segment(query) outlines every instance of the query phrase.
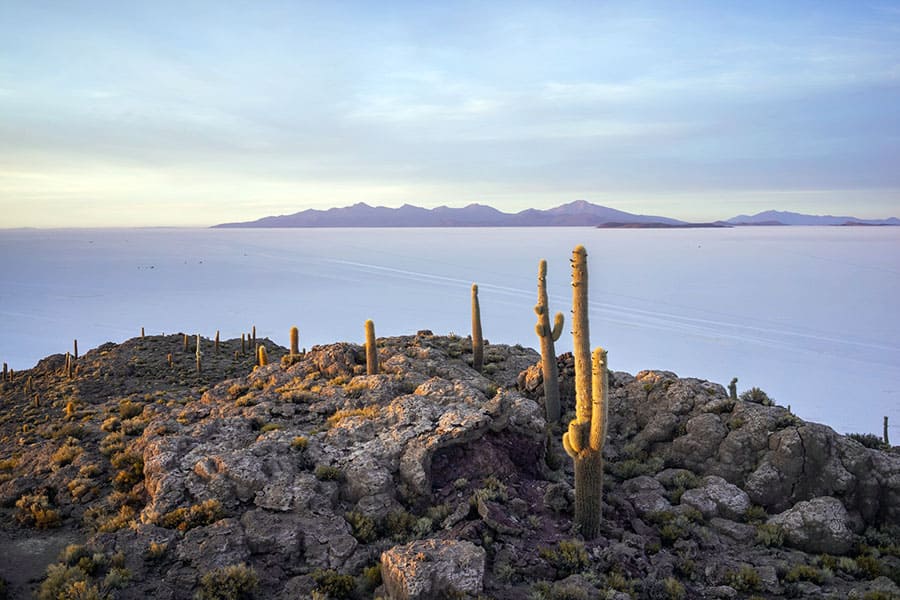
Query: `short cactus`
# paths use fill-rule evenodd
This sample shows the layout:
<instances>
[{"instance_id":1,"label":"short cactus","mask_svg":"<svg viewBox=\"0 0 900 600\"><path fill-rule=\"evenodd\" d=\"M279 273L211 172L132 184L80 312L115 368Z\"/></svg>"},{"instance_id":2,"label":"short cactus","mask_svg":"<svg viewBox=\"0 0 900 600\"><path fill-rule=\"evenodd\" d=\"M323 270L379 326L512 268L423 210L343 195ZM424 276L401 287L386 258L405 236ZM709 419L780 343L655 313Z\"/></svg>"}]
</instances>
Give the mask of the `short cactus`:
<instances>
[{"instance_id":1,"label":"short cactus","mask_svg":"<svg viewBox=\"0 0 900 600\"><path fill-rule=\"evenodd\" d=\"M172 368L173 366L173 357L172 353L168 353L167 356L167 362L169 367Z\"/></svg>"},{"instance_id":2,"label":"short cactus","mask_svg":"<svg viewBox=\"0 0 900 600\"><path fill-rule=\"evenodd\" d=\"M557 422L560 418L560 405L557 363L554 344L561 335L564 323L564 317L562 313L556 313L552 330L550 324L546 279L547 261L542 259L539 263L538 282L538 302L534 308L538 318L536 326L536 332L541 341L541 359L545 400L545 410L547 422Z\"/></svg>"},{"instance_id":3,"label":"short cactus","mask_svg":"<svg viewBox=\"0 0 900 600\"><path fill-rule=\"evenodd\" d=\"M484 345L482 331L479 300L478 297L478 286L474 283L471 289L472 333L472 345L473 359L472 366L477 372L482 372L484 359Z\"/></svg>"},{"instance_id":4,"label":"short cactus","mask_svg":"<svg viewBox=\"0 0 900 600\"><path fill-rule=\"evenodd\" d=\"M257 356L258 366L263 367L268 365L268 359L266 349L262 344L257 347Z\"/></svg>"},{"instance_id":5,"label":"short cactus","mask_svg":"<svg viewBox=\"0 0 900 600\"><path fill-rule=\"evenodd\" d=\"M299 331L297 327L293 326L290 330L290 356L295 356L299 354Z\"/></svg>"},{"instance_id":6,"label":"short cactus","mask_svg":"<svg viewBox=\"0 0 900 600\"><path fill-rule=\"evenodd\" d=\"M573 340L575 364L576 398L576 418L570 422L568 430L563 436L563 446L574 462L575 480L575 523L586 540L598 536L601 514L603 471L602 447L605 441L607 414L608 384L606 351L598 347L594 352L592 361L589 349L588 303L588 278L586 252L582 245L573 251L572 268L573 302Z\"/></svg>"},{"instance_id":7,"label":"short cactus","mask_svg":"<svg viewBox=\"0 0 900 600\"><path fill-rule=\"evenodd\" d=\"M378 374L379 370L378 359L375 337L374 322L370 319L365 322L365 338L367 373L369 375L373 375Z\"/></svg>"},{"instance_id":8,"label":"short cactus","mask_svg":"<svg viewBox=\"0 0 900 600\"><path fill-rule=\"evenodd\" d=\"M734 377L729 384L728 388L729 390L729 399L736 401L738 400L737 390L737 386L738 378Z\"/></svg>"}]
</instances>

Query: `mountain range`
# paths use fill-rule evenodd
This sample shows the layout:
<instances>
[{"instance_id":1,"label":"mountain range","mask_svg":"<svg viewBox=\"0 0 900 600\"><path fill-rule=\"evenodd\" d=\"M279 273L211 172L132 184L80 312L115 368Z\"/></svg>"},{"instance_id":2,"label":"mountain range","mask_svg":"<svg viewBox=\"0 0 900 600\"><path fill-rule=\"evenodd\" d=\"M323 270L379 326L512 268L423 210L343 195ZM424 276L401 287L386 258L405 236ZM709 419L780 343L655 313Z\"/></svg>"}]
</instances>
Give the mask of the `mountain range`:
<instances>
[{"instance_id":1,"label":"mountain range","mask_svg":"<svg viewBox=\"0 0 900 600\"><path fill-rule=\"evenodd\" d=\"M515 213L506 213L482 204L471 204L462 208L440 207L429 209L406 204L398 208L374 207L361 202L350 206L324 210L308 209L289 215L269 216L253 221L218 224L215 228L299 228L322 227L502 227L571 226L667 228L690 227L726 227L740 225L900 225L900 219L865 220L852 217L819 216L777 211L767 211L750 216L740 215L728 220L709 223L691 223L663 216L635 214L591 203L584 200L578 200L549 209L528 209Z\"/></svg>"}]
</instances>

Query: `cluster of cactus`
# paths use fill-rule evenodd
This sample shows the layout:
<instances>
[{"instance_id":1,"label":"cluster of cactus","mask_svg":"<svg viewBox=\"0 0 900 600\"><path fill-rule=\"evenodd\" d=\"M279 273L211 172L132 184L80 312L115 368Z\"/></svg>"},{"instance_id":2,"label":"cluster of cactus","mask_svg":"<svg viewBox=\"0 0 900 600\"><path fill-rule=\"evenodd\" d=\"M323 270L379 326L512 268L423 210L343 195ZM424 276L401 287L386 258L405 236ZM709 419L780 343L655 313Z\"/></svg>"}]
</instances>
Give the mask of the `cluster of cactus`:
<instances>
[{"instance_id":1,"label":"cluster of cactus","mask_svg":"<svg viewBox=\"0 0 900 600\"><path fill-rule=\"evenodd\" d=\"M480 373L483 369L484 353L484 343L482 331L479 300L478 297L478 286L474 283L471 288L472 318L472 336L473 368Z\"/></svg>"},{"instance_id":2,"label":"cluster of cactus","mask_svg":"<svg viewBox=\"0 0 900 600\"><path fill-rule=\"evenodd\" d=\"M370 319L365 322L365 339L367 375L377 375L379 371L378 356L375 337L374 322Z\"/></svg>"},{"instance_id":3,"label":"cluster of cactus","mask_svg":"<svg viewBox=\"0 0 900 600\"><path fill-rule=\"evenodd\" d=\"M538 276L538 301L534 308L538 318L536 326L536 332L541 342L541 359L545 400L545 409L547 421L551 423L559 422L560 416L560 404L557 361L555 351L554 342L558 340L562 332L564 323L564 315L557 311L552 328L550 324L546 279L547 261L542 259L539 263Z\"/></svg>"},{"instance_id":4,"label":"cluster of cactus","mask_svg":"<svg viewBox=\"0 0 900 600\"><path fill-rule=\"evenodd\" d=\"M573 309L572 328L575 365L576 403L576 418L571 421L562 439L564 449L573 460L575 475L575 524L585 539L593 539L599 533L602 499L603 469L602 451L606 436L608 385L606 351L599 347L594 350L592 362L588 316L588 285L587 254L583 246L577 246L573 252L572 265Z\"/></svg>"}]
</instances>

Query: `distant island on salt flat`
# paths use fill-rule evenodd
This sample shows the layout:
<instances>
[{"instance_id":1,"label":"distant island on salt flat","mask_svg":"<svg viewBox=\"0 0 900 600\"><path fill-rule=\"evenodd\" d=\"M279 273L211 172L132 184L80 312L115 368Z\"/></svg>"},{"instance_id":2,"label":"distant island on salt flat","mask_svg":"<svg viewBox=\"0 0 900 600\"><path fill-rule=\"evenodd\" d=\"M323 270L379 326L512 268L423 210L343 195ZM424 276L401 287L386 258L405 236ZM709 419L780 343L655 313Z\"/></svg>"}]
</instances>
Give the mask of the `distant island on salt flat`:
<instances>
[{"instance_id":1,"label":"distant island on salt flat","mask_svg":"<svg viewBox=\"0 0 900 600\"><path fill-rule=\"evenodd\" d=\"M691 223L663 216L635 214L591 203L584 200L578 200L549 209L528 209L515 213L507 213L483 204L473 204L460 208L442 206L431 209L405 204L399 208L375 207L361 202L350 206L322 210L308 209L290 215L268 216L253 221L218 224L213 228L310 228L333 227L565 227L570 226L616 228L677 228L755 226L900 226L900 219L893 217L882 219L865 219L849 216L813 215L771 210L752 215L739 215L726 220L706 223Z\"/></svg>"}]
</instances>

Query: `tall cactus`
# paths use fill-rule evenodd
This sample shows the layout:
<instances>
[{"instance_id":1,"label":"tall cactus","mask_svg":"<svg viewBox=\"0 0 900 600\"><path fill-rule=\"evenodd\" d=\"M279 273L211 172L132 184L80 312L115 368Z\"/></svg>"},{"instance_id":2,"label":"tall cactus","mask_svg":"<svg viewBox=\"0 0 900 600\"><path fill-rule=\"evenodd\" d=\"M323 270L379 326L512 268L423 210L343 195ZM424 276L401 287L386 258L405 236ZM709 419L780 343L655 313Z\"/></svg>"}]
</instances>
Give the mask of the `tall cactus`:
<instances>
[{"instance_id":1,"label":"tall cactus","mask_svg":"<svg viewBox=\"0 0 900 600\"><path fill-rule=\"evenodd\" d=\"M197 372L200 373L202 372L201 358L202 354L201 349L201 338L198 333L196 336L196 351L195 355L196 359L196 364Z\"/></svg>"},{"instance_id":2,"label":"tall cactus","mask_svg":"<svg viewBox=\"0 0 900 600\"><path fill-rule=\"evenodd\" d=\"M379 373L378 356L375 338L374 322L370 319L365 322L365 341L366 353L367 375L375 375Z\"/></svg>"},{"instance_id":3,"label":"tall cactus","mask_svg":"<svg viewBox=\"0 0 900 600\"><path fill-rule=\"evenodd\" d=\"M574 462L575 480L575 522L585 539L593 539L599 532L601 513L603 472L602 449L605 439L608 387L606 360L606 351L599 347L594 351L592 363L589 346L588 303L588 280L586 252L582 245L573 250L572 269L573 301L573 340L575 364L576 398L576 418L570 422L568 430L563 436L563 446Z\"/></svg>"},{"instance_id":4,"label":"tall cactus","mask_svg":"<svg viewBox=\"0 0 900 600\"><path fill-rule=\"evenodd\" d=\"M738 378L734 377L730 382L728 387L729 393L729 397L731 400L738 401L737 388Z\"/></svg>"},{"instance_id":5,"label":"tall cactus","mask_svg":"<svg viewBox=\"0 0 900 600\"><path fill-rule=\"evenodd\" d=\"M214 340L214 350L217 355L219 351L220 339L220 331L216 329L216 332Z\"/></svg>"},{"instance_id":6,"label":"tall cactus","mask_svg":"<svg viewBox=\"0 0 900 600\"><path fill-rule=\"evenodd\" d=\"M546 417L548 422L557 422L560 418L560 405L557 363L554 344L561 335L564 323L564 317L562 313L556 313L552 330L550 324L548 298L546 287L546 281L547 261L542 259L539 263L538 278L538 302L534 308L539 320L536 325L536 332L541 341L541 362L542 366Z\"/></svg>"},{"instance_id":7,"label":"tall cactus","mask_svg":"<svg viewBox=\"0 0 900 600\"><path fill-rule=\"evenodd\" d=\"M471 288L472 310L472 335L473 367L477 372L482 372L483 368L484 354L484 349L478 293L478 286L474 283Z\"/></svg>"},{"instance_id":8,"label":"tall cactus","mask_svg":"<svg viewBox=\"0 0 900 600\"><path fill-rule=\"evenodd\" d=\"M290 356L295 356L299 354L299 331L296 326L292 326L290 330Z\"/></svg>"},{"instance_id":9,"label":"tall cactus","mask_svg":"<svg viewBox=\"0 0 900 600\"><path fill-rule=\"evenodd\" d=\"M79 357L78 350L78 343L77 339L73 339L74 359L76 359L76 361Z\"/></svg>"}]
</instances>

